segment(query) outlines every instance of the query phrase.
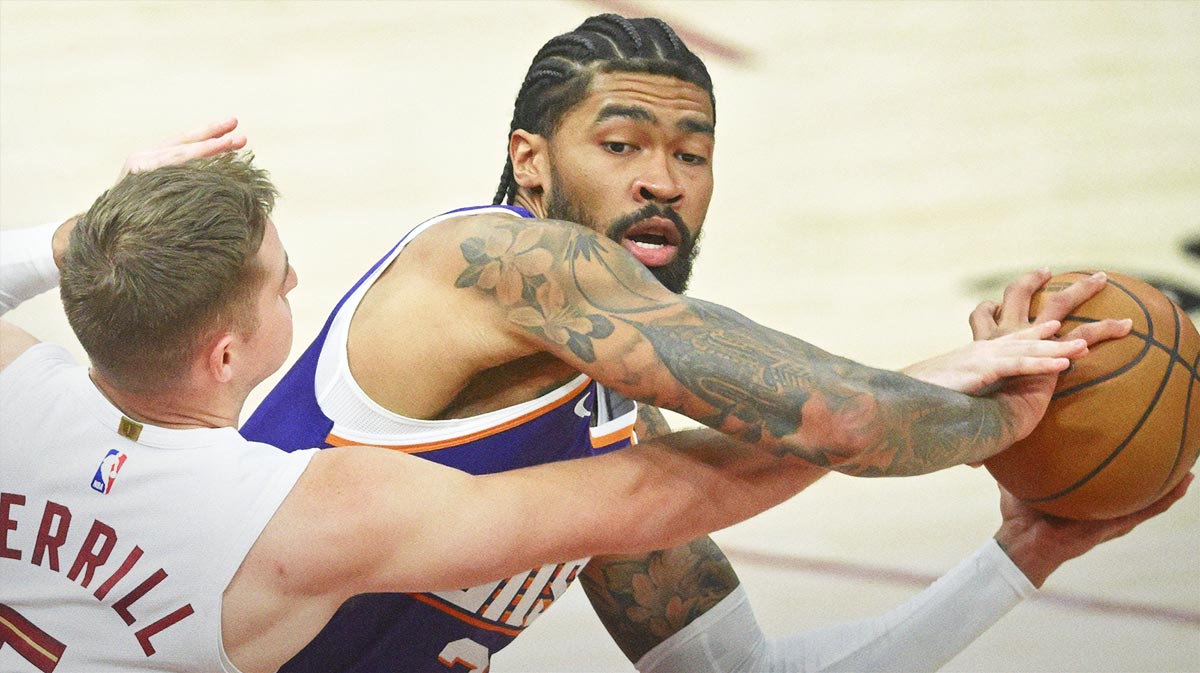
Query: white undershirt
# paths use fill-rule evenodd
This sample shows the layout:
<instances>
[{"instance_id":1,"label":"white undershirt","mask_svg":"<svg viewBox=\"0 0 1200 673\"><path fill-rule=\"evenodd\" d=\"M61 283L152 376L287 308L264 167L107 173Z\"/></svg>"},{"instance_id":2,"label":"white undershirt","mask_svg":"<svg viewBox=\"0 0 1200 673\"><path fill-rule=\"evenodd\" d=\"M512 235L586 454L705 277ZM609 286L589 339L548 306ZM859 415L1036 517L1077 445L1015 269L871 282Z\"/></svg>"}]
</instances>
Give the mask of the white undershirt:
<instances>
[{"instance_id":1,"label":"white undershirt","mask_svg":"<svg viewBox=\"0 0 1200 673\"><path fill-rule=\"evenodd\" d=\"M845 671L894 671L908 673L935 671L954 657L1012 608L1037 590L993 539L913 598L881 616L767 641L757 623L744 590L740 586L710 610L643 656L635 666L643 673L805 673Z\"/></svg>"}]
</instances>

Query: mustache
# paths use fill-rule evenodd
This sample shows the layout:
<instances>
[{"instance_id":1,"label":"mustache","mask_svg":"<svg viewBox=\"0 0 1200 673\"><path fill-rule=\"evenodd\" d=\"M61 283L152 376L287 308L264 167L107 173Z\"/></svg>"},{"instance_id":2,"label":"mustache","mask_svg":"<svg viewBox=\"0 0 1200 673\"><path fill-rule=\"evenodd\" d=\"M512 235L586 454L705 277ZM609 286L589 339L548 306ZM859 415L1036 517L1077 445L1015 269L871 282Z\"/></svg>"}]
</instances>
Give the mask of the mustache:
<instances>
[{"instance_id":1,"label":"mustache","mask_svg":"<svg viewBox=\"0 0 1200 673\"><path fill-rule=\"evenodd\" d=\"M610 225L607 234L611 239L619 241L634 225L652 217L661 217L671 222L675 227L680 237L680 248L684 250L689 249L693 244L692 237L686 225L680 216L671 208L657 204L651 203L637 211L621 217Z\"/></svg>"}]
</instances>

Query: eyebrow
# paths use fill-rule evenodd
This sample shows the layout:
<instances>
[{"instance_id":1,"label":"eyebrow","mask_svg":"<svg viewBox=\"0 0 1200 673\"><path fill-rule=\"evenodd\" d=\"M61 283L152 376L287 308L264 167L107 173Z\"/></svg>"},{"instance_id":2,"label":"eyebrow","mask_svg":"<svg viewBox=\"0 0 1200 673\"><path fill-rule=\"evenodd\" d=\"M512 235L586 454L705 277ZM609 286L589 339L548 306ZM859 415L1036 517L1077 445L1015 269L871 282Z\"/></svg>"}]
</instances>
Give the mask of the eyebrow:
<instances>
[{"instance_id":1,"label":"eyebrow","mask_svg":"<svg viewBox=\"0 0 1200 673\"><path fill-rule=\"evenodd\" d=\"M680 130L689 133L698 133L713 136L715 135L715 128L712 123L704 122L694 119L684 119L677 122L676 127Z\"/></svg>"},{"instance_id":2,"label":"eyebrow","mask_svg":"<svg viewBox=\"0 0 1200 673\"><path fill-rule=\"evenodd\" d=\"M634 106L611 104L602 108L597 115L595 123L599 124L611 118L618 117L625 118L637 121L643 121L656 123L657 119L654 115L644 108Z\"/></svg>"},{"instance_id":3,"label":"eyebrow","mask_svg":"<svg viewBox=\"0 0 1200 673\"><path fill-rule=\"evenodd\" d=\"M618 117L638 121L648 122L653 124L658 123L657 117L644 108L636 106L612 104L604 107L598 113L595 121L597 125L609 119ZM713 124L690 118L679 120L675 125L677 129L686 133L699 133L711 136L716 134Z\"/></svg>"}]
</instances>

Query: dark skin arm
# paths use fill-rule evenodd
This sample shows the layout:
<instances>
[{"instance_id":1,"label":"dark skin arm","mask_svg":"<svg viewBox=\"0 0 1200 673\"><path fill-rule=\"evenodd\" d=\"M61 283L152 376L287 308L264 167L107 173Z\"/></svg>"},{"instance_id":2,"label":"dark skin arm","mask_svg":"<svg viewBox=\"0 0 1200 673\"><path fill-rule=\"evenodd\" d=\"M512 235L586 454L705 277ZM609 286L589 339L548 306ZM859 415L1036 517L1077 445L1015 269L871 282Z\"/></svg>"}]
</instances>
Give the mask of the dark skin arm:
<instances>
[{"instance_id":1,"label":"dark skin arm","mask_svg":"<svg viewBox=\"0 0 1200 673\"><path fill-rule=\"evenodd\" d=\"M920 474L989 457L1030 431L1043 412L1049 397L1014 385L988 397L972 397L888 371L863 366L751 321L728 308L671 293L619 245L581 226L556 221L476 217L447 221L415 241L412 247L438 246L429 259L444 259L451 244L456 247L457 264L438 269L463 293L447 300L501 332L483 351L506 362L533 352L548 352L573 368L638 401L682 413L718 430L782 454L794 454L817 465L859 476ZM1048 347L1068 349L1047 341Z\"/></svg>"},{"instance_id":2,"label":"dark skin arm","mask_svg":"<svg viewBox=\"0 0 1200 673\"><path fill-rule=\"evenodd\" d=\"M656 646L689 624L721 601L739 585L739 580L730 562L711 538L703 537L678 547L638 556L607 556L593 558L580 575L580 581L597 614L615 642L630 661L635 662Z\"/></svg>"}]
</instances>

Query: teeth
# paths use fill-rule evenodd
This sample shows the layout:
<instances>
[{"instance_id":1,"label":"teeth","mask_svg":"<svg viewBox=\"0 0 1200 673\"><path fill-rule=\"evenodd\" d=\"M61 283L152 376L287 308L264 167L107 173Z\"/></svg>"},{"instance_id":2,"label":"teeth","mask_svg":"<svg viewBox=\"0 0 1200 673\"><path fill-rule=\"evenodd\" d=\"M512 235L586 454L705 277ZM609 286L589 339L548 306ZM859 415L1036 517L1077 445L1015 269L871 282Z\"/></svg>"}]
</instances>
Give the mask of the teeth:
<instances>
[{"instance_id":1,"label":"teeth","mask_svg":"<svg viewBox=\"0 0 1200 673\"><path fill-rule=\"evenodd\" d=\"M660 249L666 246L659 244L640 241L633 240L633 243L637 246L641 248L648 249Z\"/></svg>"}]
</instances>

